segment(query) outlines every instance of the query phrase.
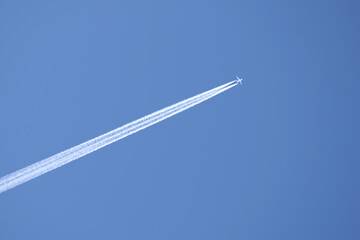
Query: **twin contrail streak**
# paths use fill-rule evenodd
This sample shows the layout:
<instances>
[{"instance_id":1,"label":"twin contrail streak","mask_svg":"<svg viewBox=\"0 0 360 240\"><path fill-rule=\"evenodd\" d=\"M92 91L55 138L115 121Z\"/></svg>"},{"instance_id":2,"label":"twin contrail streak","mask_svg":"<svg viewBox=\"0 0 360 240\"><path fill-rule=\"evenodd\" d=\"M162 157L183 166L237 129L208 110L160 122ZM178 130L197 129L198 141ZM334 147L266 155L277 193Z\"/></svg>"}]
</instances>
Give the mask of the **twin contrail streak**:
<instances>
[{"instance_id":1,"label":"twin contrail streak","mask_svg":"<svg viewBox=\"0 0 360 240\"><path fill-rule=\"evenodd\" d=\"M233 81L177 103L162 109L125 125L81 144L59 153L5 176L0 179L0 193L4 192L41 175L52 170L97 150L125 137L159 122L198 104L223 92L233 87L239 83L239 81Z\"/></svg>"}]
</instances>

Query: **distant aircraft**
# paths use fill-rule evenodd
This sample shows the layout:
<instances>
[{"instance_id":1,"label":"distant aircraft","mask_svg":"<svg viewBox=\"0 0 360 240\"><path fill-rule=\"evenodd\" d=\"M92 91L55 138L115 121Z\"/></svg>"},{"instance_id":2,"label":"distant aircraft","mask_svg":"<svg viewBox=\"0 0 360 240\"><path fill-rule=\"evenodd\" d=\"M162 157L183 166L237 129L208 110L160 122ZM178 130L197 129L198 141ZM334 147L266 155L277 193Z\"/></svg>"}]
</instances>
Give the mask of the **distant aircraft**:
<instances>
[{"instance_id":1,"label":"distant aircraft","mask_svg":"<svg viewBox=\"0 0 360 240\"><path fill-rule=\"evenodd\" d=\"M238 79L234 80L242 85L242 83L243 79L241 79L237 76L235 77Z\"/></svg>"}]
</instances>

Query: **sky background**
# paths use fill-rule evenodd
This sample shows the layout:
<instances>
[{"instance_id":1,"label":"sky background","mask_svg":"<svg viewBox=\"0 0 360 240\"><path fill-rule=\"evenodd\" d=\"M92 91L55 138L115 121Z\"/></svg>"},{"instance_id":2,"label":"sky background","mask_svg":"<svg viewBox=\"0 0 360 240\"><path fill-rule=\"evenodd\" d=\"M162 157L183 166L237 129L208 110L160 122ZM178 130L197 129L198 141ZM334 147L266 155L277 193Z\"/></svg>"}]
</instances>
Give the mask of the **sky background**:
<instances>
[{"instance_id":1,"label":"sky background","mask_svg":"<svg viewBox=\"0 0 360 240\"><path fill-rule=\"evenodd\" d=\"M360 239L360 130L359 1L87 1L6 1L0 1L0 176L10 173L166 106L230 81L238 75L245 79L242 87L236 87L187 111L0 195L0 239L277 239Z\"/></svg>"}]
</instances>

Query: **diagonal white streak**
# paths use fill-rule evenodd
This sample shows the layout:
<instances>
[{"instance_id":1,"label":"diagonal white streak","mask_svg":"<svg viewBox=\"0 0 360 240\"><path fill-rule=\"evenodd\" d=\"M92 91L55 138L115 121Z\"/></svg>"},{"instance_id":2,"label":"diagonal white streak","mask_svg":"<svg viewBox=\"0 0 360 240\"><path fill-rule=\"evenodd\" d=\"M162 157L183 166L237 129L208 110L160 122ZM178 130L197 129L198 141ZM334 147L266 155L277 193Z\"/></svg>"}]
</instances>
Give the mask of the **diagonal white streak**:
<instances>
[{"instance_id":1,"label":"diagonal white streak","mask_svg":"<svg viewBox=\"0 0 360 240\"><path fill-rule=\"evenodd\" d=\"M169 111L186 105L194 101L214 92L227 86L232 83L228 83L221 86L208 91L191 98L182 101L178 103L165 108L155 112L137 120L127 124L121 127L102 135L86 142L69 149L46 159L30 166L34 167L35 166L40 167L45 164L47 164L51 161L56 160L70 154L77 153L81 149L85 150L85 148L94 146L92 144L98 143L105 139L108 139L113 136L119 133L122 133L127 130L131 129L135 126L137 126L141 123L144 124L152 120L162 116L165 113ZM14 178L19 176L28 171L27 167L20 170L7 176Z\"/></svg>"},{"instance_id":2,"label":"diagonal white streak","mask_svg":"<svg viewBox=\"0 0 360 240\"><path fill-rule=\"evenodd\" d=\"M239 83L235 81L233 81L228 83L177 103L162 109L125 125L95 138L64 151L54 155L36 163L0 178L0 193L1 193L41 175L45 173L97 150L123 138L139 131L172 116L215 96L233 87Z\"/></svg>"}]
</instances>

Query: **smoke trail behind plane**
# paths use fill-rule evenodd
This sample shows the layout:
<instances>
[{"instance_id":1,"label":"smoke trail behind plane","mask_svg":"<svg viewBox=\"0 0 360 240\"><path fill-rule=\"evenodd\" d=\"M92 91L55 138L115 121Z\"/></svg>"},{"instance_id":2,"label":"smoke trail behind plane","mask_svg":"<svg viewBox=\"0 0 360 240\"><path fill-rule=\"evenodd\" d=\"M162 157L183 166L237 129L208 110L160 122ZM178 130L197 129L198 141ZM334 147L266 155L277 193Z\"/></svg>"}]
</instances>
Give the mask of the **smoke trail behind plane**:
<instances>
[{"instance_id":1,"label":"smoke trail behind plane","mask_svg":"<svg viewBox=\"0 0 360 240\"><path fill-rule=\"evenodd\" d=\"M125 125L114 130L64 151L54 155L36 163L0 178L0 193L4 192L54 169L88 154L132 134L168 118L189 108L217 95L237 85L239 81L233 81L192 97L162 109Z\"/></svg>"}]
</instances>

